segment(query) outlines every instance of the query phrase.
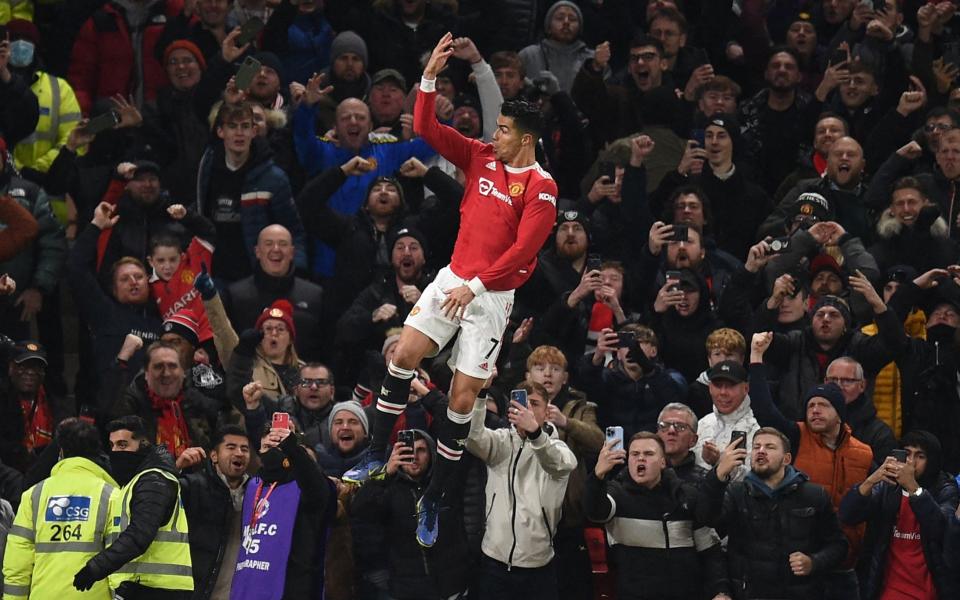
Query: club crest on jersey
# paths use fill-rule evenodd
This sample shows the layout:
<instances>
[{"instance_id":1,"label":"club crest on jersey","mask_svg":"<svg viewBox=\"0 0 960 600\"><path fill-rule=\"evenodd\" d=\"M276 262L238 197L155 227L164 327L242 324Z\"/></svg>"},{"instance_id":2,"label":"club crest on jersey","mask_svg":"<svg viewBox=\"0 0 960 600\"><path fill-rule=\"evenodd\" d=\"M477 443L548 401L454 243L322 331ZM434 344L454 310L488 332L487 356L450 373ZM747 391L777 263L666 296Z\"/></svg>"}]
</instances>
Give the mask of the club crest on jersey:
<instances>
[{"instance_id":1,"label":"club crest on jersey","mask_svg":"<svg viewBox=\"0 0 960 600\"><path fill-rule=\"evenodd\" d=\"M420 311L420 307L418 306L414 306L408 315L412 316L416 316Z\"/></svg>"},{"instance_id":2,"label":"club crest on jersey","mask_svg":"<svg viewBox=\"0 0 960 600\"><path fill-rule=\"evenodd\" d=\"M509 185L509 194L512 196L520 196L524 192L525 188L524 184L519 182L515 182Z\"/></svg>"}]
</instances>

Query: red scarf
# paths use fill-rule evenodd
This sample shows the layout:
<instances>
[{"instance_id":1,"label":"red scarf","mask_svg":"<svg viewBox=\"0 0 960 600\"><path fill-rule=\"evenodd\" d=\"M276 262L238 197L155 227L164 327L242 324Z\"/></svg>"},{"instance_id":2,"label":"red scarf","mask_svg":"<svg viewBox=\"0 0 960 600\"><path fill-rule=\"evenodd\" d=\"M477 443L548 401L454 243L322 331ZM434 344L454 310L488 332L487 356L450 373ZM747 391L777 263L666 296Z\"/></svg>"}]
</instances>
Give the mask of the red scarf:
<instances>
[{"instance_id":1,"label":"red scarf","mask_svg":"<svg viewBox=\"0 0 960 600\"><path fill-rule=\"evenodd\" d=\"M21 398L20 402L24 420L24 435L23 444L28 451L45 447L52 441L54 424L49 405L45 397L45 388L41 386L34 400L25 399Z\"/></svg>"},{"instance_id":2,"label":"red scarf","mask_svg":"<svg viewBox=\"0 0 960 600\"><path fill-rule=\"evenodd\" d=\"M156 443L165 445L173 456L177 457L186 449L192 445L188 429L181 406L183 395L182 391L175 399L160 398L151 390L146 390L157 419L156 436Z\"/></svg>"},{"instance_id":3,"label":"red scarf","mask_svg":"<svg viewBox=\"0 0 960 600\"><path fill-rule=\"evenodd\" d=\"M813 166L821 178L826 171L827 167L827 162L825 157L815 150L813 153L812 160Z\"/></svg>"}]
</instances>

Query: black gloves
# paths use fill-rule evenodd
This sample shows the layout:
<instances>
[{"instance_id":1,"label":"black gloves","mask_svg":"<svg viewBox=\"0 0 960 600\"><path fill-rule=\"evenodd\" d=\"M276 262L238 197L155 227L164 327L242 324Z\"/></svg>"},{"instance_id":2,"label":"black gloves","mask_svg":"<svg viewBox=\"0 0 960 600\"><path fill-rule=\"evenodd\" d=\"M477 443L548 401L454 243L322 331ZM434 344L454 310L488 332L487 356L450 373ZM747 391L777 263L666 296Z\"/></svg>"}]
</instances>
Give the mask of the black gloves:
<instances>
[{"instance_id":1,"label":"black gloves","mask_svg":"<svg viewBox=\"0 0 960 600\"><path fill-rule=\"evenodd\" d=\"M92 588L92 587L100 578L94 575L89 566L85 565L80 571L76 573L73 582L73 586L79 591L86 591Z\"/></svg>"}]
</instances>

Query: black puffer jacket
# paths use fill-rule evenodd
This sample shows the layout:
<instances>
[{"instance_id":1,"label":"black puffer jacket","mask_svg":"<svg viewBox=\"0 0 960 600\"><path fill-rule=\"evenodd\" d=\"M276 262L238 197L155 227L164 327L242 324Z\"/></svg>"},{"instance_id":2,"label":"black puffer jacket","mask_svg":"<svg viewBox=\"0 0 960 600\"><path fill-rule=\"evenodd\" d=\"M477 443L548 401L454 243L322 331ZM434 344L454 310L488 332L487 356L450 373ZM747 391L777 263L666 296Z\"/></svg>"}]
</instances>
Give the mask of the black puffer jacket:
<instances>
[{"instance_id":1,"label":"black puffer jacket","mask_svg":"<svg viewBox=\"0 0 960 600\"><path fill-rule=\"evenodd\" d=\"M149 472L139 478L133 488L130 503L130 521L128 526L117 538L114 542L88 561L87 566L97 578L103 578L117 570L131 560L143 554L153 542L159 528L169 521L178 500L178 485L157 472ZM143 460L136 473L151 469L159 469L176 475L173 458L163 446L152 446L142 450Z\"/></svg>"},{"instance_id":2,"label":"black puffer jacket","mask_svg":"<svg viewBox=\"0 0 960 600\"><path fill-rule=\"evenodd\" d=\"M581 360L578 370L580 374L579 382L589 397L596 400L598 424L602 430L607 426L618 425L624 427L624 439L628 439L637 431L655 431L657 417L661 409L670 402L679 402L683 400L683 391L675 379L659 364L654 371L635 381L624 370L620 364L613 364L608 368L593 365L591 359L592 355L586 355Z\"/></svg>"},{"instance_id":3,"label":"black puffer jacket","mask_svg":"<svg viewBox=\"0 0 960 600\"><path fill-rule=\"evenodd\" d=\"M425 549L417 544L414 533L417 527L416 504L429 482L430 472L415 481L400 470L394 475L382 480L372 480L360 488L351 505L353 516L380 524L384 531L389 550L390 584L391 596L398 599L422 600L448 598L467 588L467 541L462 519L463 509L458 506L441 506L439 526L443 534L433 548ZM433 460L436 461L435 442L426 432L420 431L430 448Z\"/></svg>"},{"instance_id":4,"label":"black puffer jacket","mask_svg":"<svg viewBox=\"0 0 960 600\"><path fill-rule=\"evenodd\" d=\"M696 502L701 499L695 485L684 482L671 470L664 470L660 484L651 490L635 483L625 469L612 481L601 480L591 473L587 480L587 492L584 500L590 520L604 523L610 537L617 540L611 548L618 567L618 598L625 600L659 599L693 600L699 598L712 598L721 593L729 593L720 541L715 532L695 520ZM664 548L657 544L660 540L664 541Z\"/></svg>"},{"instance_id":5,"label":"black puffer jacket","mask_svg":"<svg viewBox=\"0 0 960 600\"><path fill-rule=\"evenodd\" d=\"M206 459L197 472L184 474L180 476L181 496L189 527L191 557L194 579L194 600L207 600L213 591L221 568L225 550L230 532L231 521L235 514L232 508L232 499L229 489L210 462ZM239 530L233 534L240 536ZM224 565L229 569L234 565Z\"/></svg>"},{"instance_id":6,"label":"black puffer jacket","mask_svg":"<svg viewBox=\"0 0 960 600\"><path fill-rule=\"evenodd\" d=\"M862 496L856 486L850 490L841 502L839 513L841 520L847 524L867 523L865 542L858 571L862 585L861 599L874 600L882 595L891 541L900 510L902 496L901 487L881 483L874 487L869 497ZM946 473L937 471L936 484L924 490L920 497L910 496L909 504L920 526L921 545L926 563L932 577L939 598L960 598L960 588L953 573L947 568L943 553L947 524L958 504L958 489L955 480Z\"/></svg>"},{"instance_id":7,"label":"black puffer jacket","mask_svg":"<svg viewBox=\"0 0 960 600\"><path fill-rule=\"evenodd\" d=\"M265 274L258 263L253 268L253 275L231 284L223 296L224 304L228 315L235 328L240 331L253 327L264 308L271 306L277 299L287 299L293 307L294 325L296 329L295 345L299 356L307 360L319 360L323 358L325 331L321 315L323 299L323 288L305 279L296 276L292 265L289 273L281 277L276 277Z\"/></svg>"},{"instance_id":8,"label":"black puffer jacket","mask_svg":"<svg viewBox=\"0 0 960 600\"><path fill-rule=\"evenodd\" d=\"M697 503L698 520L728 532L728 572L735 599L758 598L801 600L823 597L824 589L823 575L840 565L847 552L848 544L841 530L829 497L822 487L809 482L805 475L788 466L784 479L776 489L771 491L750 472L745 481L728 484L718 480L715 469L709 472L700 488L706 497ZM794 552L801 552L811 557L813 564L812 574L804 577L793 576L789 564L789 555Z\"/></svg>"}]
</instances>

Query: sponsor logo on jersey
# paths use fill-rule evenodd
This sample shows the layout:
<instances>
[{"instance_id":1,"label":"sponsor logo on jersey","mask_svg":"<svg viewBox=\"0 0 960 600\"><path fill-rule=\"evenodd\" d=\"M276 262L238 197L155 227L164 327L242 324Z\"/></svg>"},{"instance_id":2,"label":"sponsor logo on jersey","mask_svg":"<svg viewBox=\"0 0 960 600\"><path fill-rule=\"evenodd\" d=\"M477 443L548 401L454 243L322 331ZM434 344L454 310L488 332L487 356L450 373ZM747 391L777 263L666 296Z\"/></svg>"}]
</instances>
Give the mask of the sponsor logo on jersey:
<instances>
[{"instance_id":1,"label":"sponsor logo on jersey","mask_svg":"<svg viewBox=\"0 0 960 600\"><path fill-rule=\"evenodd\" d=\"M68 521L87 521L90 513L91 498L86 496L53 496L48 499L45 515L45 521L65 522Z\"/></svg>"},{"instance_id":2,"label":"sponsor logo on jersey","mask_svg":"<svg viewBox=\"0 0 960 600\"><path fill-rule=\"evenodd\" d=\"M538 196L538 200L543 200L549 202L556 207L556 199L554 195L545 192L541 192Z\"/></svg>"},{"instance_id":3,"label":"sponsor logo on jersey","mask_svg":"<svg viewBox=\"0 0 960 600\"><path fill-rule=\"evenodd\" d=\"M488 179L481 177L478 182L478 186L480 194L486 196L492 196L512 206L513 202L510 196L502 192L496 188L494 182Z\"/></svg>"},{"instance_id":4,"label":"sponsor logo on jersey","mask_svg":"<svg viewBox=\"0 0 960 600\"><path fill-rule=\"evenodd\" d=\"M495 171L496 171L496 161L491 161L487 163L486 163L485 167L490 170Z\"/></svg>"}]
</instances>

